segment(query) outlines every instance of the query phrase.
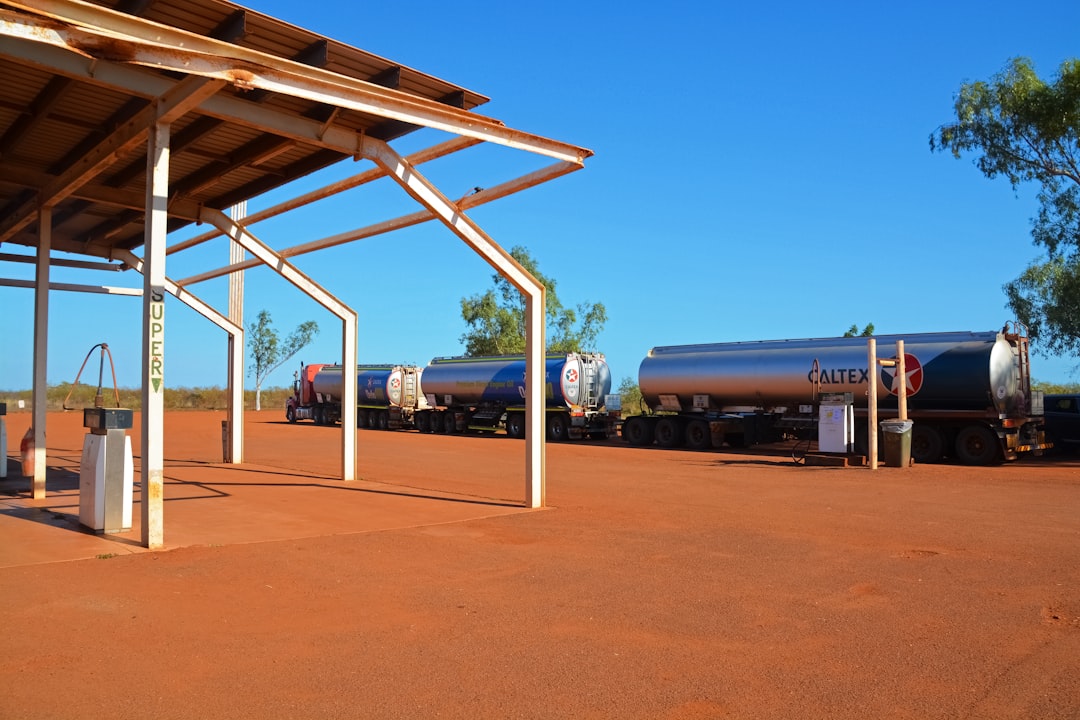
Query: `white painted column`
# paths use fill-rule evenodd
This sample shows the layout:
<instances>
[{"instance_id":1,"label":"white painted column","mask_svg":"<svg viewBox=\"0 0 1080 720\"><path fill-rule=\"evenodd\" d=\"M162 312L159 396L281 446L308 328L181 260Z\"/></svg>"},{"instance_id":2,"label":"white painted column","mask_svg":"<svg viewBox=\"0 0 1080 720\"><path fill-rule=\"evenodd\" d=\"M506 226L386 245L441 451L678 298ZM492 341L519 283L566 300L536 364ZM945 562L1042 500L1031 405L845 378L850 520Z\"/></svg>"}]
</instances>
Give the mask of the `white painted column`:
<instances>
[{"instance_id":1,"label":"white painted column","mask_svg":"<svg viewBox=\"0 0 1080 720\"><path fill-rule=\"evenodd\" d=\"M244 363L245 355L244 338L230 335L228 339L228 379L227 383L228 405L227 417L229 428L228 438L229 450L227 460L233 464L243 463L244 378ZM240 270L229 274L229 298L228 317L230 321L243 329L244 271ZM245 258L245 250L236 240L230 240L230 265L243 262ZM241 221L247 216L247 202L243 201L230 208L230 215L236 223Z\"/></svg>"},{"instance_id":2,"label":"white painted column","mask_svg":"<svg viewBox=\"0 0 1080 720\"><path fill-rule=\"evenodd\" d=\"M165 321L165 254L166 246L170 126L159 122L152 127L148 136L143 267L142 440L141 485L142 542L145 547L155 549L163 547L163 437Z\"/></svg>"},{"instance_id":3,"label":"white painted column","mask_svg":"<svg viewBox=\"0 0 1080 720\"><path fill-rule=\"evenodd\" d=\"M526 295L526 439L526 505L531 508L545 507L546 503L546 444L543 440L546 432L545 391L546 351L545 325L546 307L546 289L542 287L538 296Z\"/></svg>"},{"instance_id":4,"label":"white painted column","mask_svg":"<svg viewBox=\"0 0 1080 720\"><path fill-rule=\"evenodd\" d=\"M34 469L32 481L32 498L43 500L46 496L46 476L47 464L46 441L48 317L49 293L49 261L51 250L51 237L52 207L42 207L39 211L39 238L36 262L32 402L32 426L34 433Z\"/></svg>"}]
</instances>

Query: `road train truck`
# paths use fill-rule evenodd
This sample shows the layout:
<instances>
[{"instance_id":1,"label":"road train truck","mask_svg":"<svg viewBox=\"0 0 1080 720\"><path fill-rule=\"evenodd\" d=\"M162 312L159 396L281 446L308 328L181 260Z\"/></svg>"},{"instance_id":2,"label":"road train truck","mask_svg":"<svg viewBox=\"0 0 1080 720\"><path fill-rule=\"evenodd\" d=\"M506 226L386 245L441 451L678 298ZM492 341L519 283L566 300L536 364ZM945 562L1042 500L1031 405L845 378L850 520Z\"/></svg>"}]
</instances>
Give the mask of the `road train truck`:
<instances>
[{"instance_id":1,"label":"road train truck","mask_svg":"<svg viewBox=\"0 0 1080 720\"><path fill-rule=\"evenodd\" d=\"M421 389L422 368L408 365L357 365L357 427L384 429L404 429L414 427L418 412L428 407ZM340 420L343 389L342 366L326 364L309 364L301 367L294 382L293 394L286 401L286 418L290 423L309 418L319 425L334 424Z\"/></svg>"},{"instance_id":2,"label":"road train truck","mask_svg":"<svg viewBox=\"0 0 1080 720\"><path fill-rule=\"evenodd\" d=\"M822 394L851 394L856 427L855 446L863 452L867 445L868 383L877 382L879 419L897 419L900 383L906 383L908 419L912 420L911 455L916 462L931 463L950 456L962 464L981 465L1017 458L1021 453L1039 453L1051 445L1045 440L1042 393L1032 393L1027 332L1011 322L999 332L961 332L876 336L878 356L885 359L896 355L896 340L904 340L905 377L897 377L896 368L883 364L869 369L867 337L802 339L654 347L639 366L639 386L647 414L625 419L621 433L629 444L702 449L726 444L740 446L776 441L786 436L811 437L816 431L818 400Z\"/></svg>"},{"instance_id":3,"label":"road train truck","mask_svg":"<svg viewBox=\"0 0 1080 720\"><path fill-rule=\"evenodd\" d=\"M416 426L419 430L446 433L467 432L495 432L503 427L510 438L525 437L525 357L517 356L438 357L432 360L424 369L422 387L431 408L417 412ZM586 437L603 438L617 436L619 420L618 395L611 396L611 373L603 355L598 353L547 354L545 361L545 431L548 439L554 441Z\"/></svg>"}]
</instances>

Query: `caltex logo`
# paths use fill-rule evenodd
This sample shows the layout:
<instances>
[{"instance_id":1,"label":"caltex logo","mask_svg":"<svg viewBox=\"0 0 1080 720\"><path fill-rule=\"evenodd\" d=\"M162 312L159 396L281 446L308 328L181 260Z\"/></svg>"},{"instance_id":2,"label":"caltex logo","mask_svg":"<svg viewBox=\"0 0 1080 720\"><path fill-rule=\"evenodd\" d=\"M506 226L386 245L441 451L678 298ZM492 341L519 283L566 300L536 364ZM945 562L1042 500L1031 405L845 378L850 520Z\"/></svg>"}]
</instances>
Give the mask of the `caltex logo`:
<instances>
[{"instance_id":1,"label":"caltex logo","mask_svg":"<svg viewBox=\"0 0 1080 720\"><path fill-rule=\"evenodd\" d=\"M911 354L905 353L905 365L904 382L906 382L906 394L909 396L917 394L921 388L924 376L923 369L917 357ZM881 381L891 395L898 395L902 380L897 375L898 368L895 366L881 368Z\"/></svg>"}]
</instances>

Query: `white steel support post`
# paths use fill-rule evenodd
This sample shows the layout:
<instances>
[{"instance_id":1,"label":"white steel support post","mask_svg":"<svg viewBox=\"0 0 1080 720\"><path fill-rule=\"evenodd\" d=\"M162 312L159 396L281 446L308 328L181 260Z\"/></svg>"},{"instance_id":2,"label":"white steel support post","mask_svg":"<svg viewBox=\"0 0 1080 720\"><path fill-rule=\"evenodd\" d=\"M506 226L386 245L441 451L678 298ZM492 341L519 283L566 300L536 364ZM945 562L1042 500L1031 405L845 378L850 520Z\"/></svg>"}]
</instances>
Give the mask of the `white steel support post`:
<instances>
[{"instance_id":1,"label":"white steel support post","mask_svg":"<svg viewBox=\"0 0 1080 720\"><path fill-rule=\"evenodd\" d=\"M36 272L32 404L32 422L34 445L34 465L32 479L32 498L43 500L46 496L46 476L47 464L46 441L48 312L49 296L49 262L51 249L52 221L52 207L40 207L38 214L39 226L38 254L36 260Z\"/></svg>"},{"instance_id":2,"label":"white steel support post","mask_svg":"<svg viewBox=\"0 0 1080 720\"><path fill-rule=\"evenodd\" d=\"M225 462L239 464L243 462L244 375L243 371L245 354L245 349L242 342L238 346L235 335L230 334L228 338L228 371L227 390L228 394L227 411L228 434L226 439L227 447ZM228 317L230 321L239 327L243 328L244 271L240 270L229 274L229 298ZM230 241L230 266L244 261L245 253L243 246L234 241ZM236 222L241 220L247 215L247 204L245 200L231 208L231 216Z\"/></svg>"},{"instance_id":3,"label":"white steel support post","mask_svg":"<svg viewBox=\"0 0 1080 720\"><path fill-rule=\"evenodd\" d=\"M546 290L541 286L539 295L526 295L526 375L525 379L526 395L526 478L526 507L535 508L546 506L546 447L543 441L546 432L544 395L545 381L545 344Z\"/></svg>"},{"instance_id":4,"label":"white steel support post","mask_svg":"<svg viewBox=\"0 0 1080 720\"><path fill-rule=\"evenodd\" d=\"M147 154L144 250L143 259L143 306L142 401L141 522L142 544L149 549L163 548L163 465L164 461L163 442L165 317L165 253L166 247L170 128L168 123L156 122L148 135Z\"/></svg>"},{"instance_id":5,"label":"white steel support post","mask_svg":"<svg viewBox=\"0 0 1080 720\"><path fill-rule=\"evenodd\" d=\"M211 224L280 275L343 321L343 345L342 352L343 374L343 398L354 398L354 402L342 402L341 415L343 433L342 454L342 481L353 481L356 477L356 420L357 374L356 370L357 314L352 310L255 237L243 225L236 222L220 211L203 208L200 219Z\"/></svg>"},{"instance_id":6,"label":"white steel support post","mask_svg":"<svg viewBox=\"0 0 1080 720\"><path fill-rule=\"evenodd\" d=\"M464 213L461 208L446 197L410 163L383 141L365 137L362 142L360 154L376 163L411 196L430 211L525 296L527 313L526 362L526 491L525 504L529 507L541 507L546 495L546 473L544 412L545 358L546 344L544 326L546 296L544 287Z\"/></svg>"}]
</instances>

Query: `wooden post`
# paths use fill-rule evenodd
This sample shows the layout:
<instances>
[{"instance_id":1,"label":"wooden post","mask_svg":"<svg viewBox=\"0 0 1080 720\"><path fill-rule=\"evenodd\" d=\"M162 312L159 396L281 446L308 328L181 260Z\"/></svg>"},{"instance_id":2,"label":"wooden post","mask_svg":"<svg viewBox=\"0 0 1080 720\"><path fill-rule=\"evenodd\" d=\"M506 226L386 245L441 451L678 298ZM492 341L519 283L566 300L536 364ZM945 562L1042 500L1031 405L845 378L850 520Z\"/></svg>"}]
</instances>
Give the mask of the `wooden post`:
<instances>
[{"instance_id":1,"label":"wooden post","mask_svg":"<svg viewBox=\"0 0 1080 720\"><path fill-rule=\"evenodd\" d=\"M907 411L907 389L904 340L896 340L897 355L896 376L900 382L898 390L898 419L905 422L908 418Z\"/></svg>"}]
</instances>

